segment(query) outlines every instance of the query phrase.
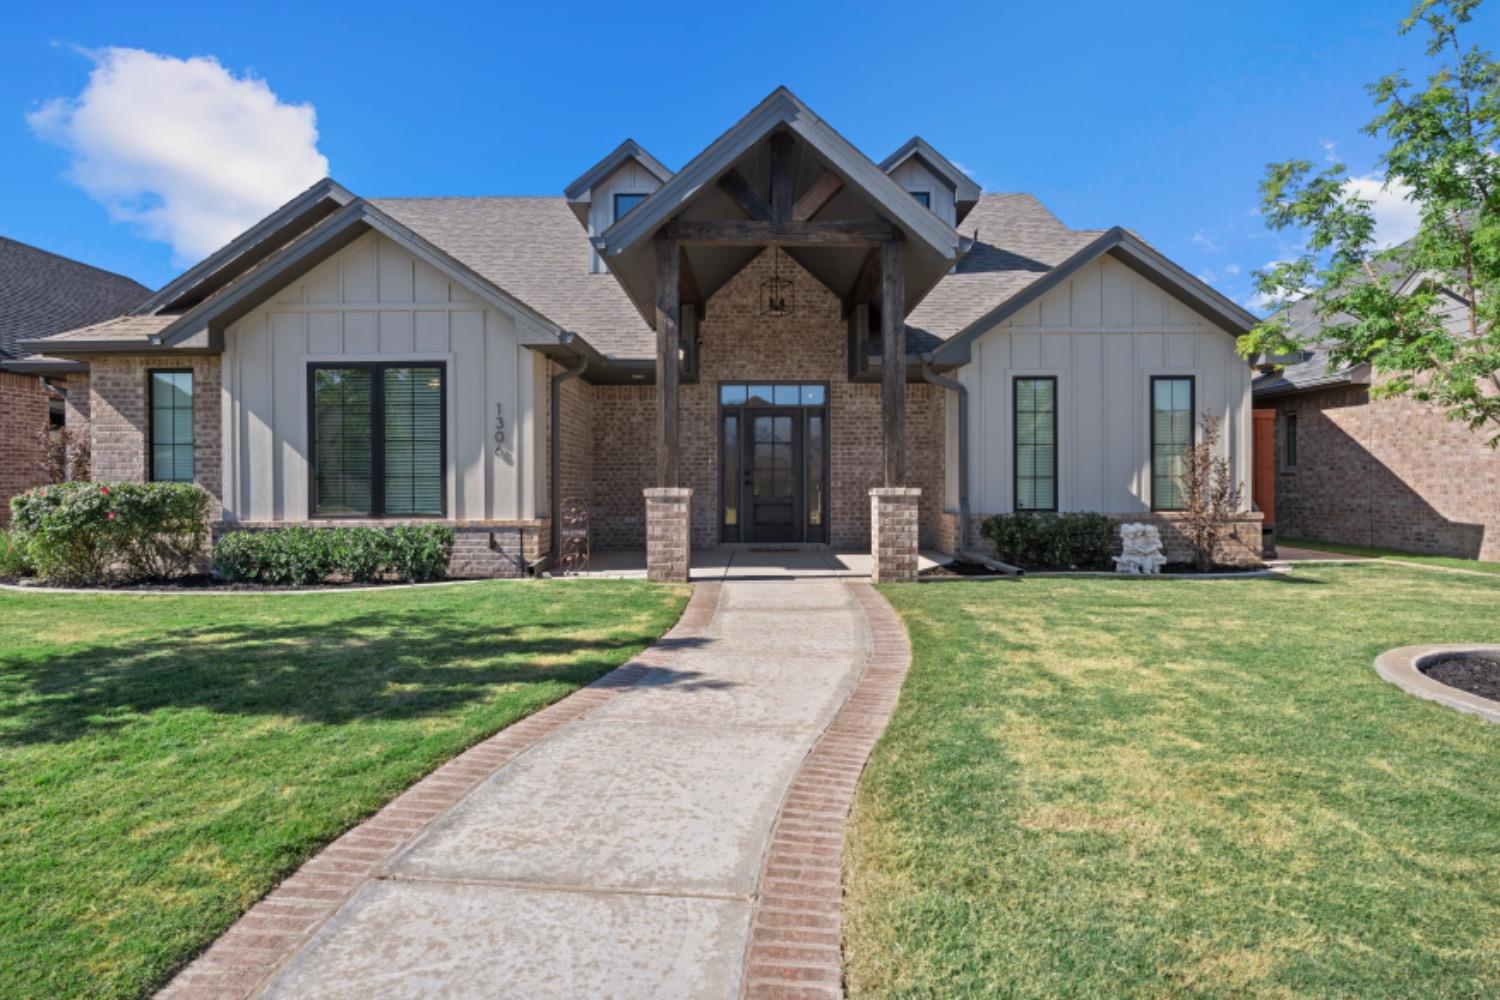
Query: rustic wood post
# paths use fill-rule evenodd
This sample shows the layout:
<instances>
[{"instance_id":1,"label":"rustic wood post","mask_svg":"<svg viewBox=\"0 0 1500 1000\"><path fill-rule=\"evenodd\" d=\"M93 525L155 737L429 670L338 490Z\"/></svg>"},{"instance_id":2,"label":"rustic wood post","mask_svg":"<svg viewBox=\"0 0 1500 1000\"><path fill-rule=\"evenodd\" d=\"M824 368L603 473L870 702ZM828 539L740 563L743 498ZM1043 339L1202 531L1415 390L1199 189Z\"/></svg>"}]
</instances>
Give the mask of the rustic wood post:
<instances>
[{"instance_id":1,"label":"rustic wood post","mask_svg":"<svg viewBox=\"0 0 1500 1000\"><path fill-rule=\"evenodd\" d=\"M887 487L905 486L905 419L906 401L905 378L905 310L903 247L901 242L893 240L882 244L880 255L881 284L882 364L882 420L884 467L883 485Z\"/></svg>"},{"instance_id":2,"label":"rustic wood post","mask_svg":"<svg viewBox=\"0 0 1500 1000\"><path fill-rule=\"evenodd\" d=\"M656 243L656 387L658 418L657 451L657 486L663 488L678 487L678 393L679 371L679 259L677 241L658 236Z\"/></svg>"}]
</instances>

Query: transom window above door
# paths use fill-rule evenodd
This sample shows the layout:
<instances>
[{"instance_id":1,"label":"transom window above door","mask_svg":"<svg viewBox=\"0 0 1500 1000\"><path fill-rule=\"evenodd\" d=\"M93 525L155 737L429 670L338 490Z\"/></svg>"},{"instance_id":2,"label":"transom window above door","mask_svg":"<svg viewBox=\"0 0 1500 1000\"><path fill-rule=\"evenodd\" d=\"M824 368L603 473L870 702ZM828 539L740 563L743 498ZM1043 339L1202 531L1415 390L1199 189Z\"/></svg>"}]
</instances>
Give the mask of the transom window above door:
<instances>
[{"instance_id":1,"label":"transom window above door","mask_svg":"<svg viewBox=\"0 0 1500 1000\"><path fill-rule=\"evenodd\" d=\"M820 383L720 383L720 405L731 406L825 406L827 402L827 386Z\"/></svg>"}]
</instances>

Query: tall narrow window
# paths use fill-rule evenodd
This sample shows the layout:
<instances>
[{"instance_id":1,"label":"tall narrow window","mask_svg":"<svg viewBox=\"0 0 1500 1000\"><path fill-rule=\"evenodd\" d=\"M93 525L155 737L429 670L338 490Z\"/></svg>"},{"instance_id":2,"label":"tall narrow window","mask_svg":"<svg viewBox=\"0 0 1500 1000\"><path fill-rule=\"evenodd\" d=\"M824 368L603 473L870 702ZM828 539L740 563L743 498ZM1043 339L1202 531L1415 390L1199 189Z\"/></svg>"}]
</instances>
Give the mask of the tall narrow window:
<instances>
[{"instance_id":1,"label":"tall narrow window","mask_svg":"<svg viewBox=\"0 0 1500 1000\"><path fill-rule=\"evenodd\" d=\"M315 366L311 372L310 396L313 425L313 473L311 513L315 516L442 516L445 512L444 368L439 365L382 365Z\"/></svg>"},{"instance_id":2,"label":"tall narrow window","mask_svg":"<svg viewBox=\"0 0 1500 1000\"><path fill-rule=\"evenodd\" d=\"M1014 379L1014 404L1015 510L1057 510L1057 428L1056 379L1052 377L1026 377Z\"/></svg>"},{"instance_id":3,"label":"tall narrow window","mask_svg":"<svg viewBox=\"0 0 1500 1000\"><path fill-rule=\"evenodd\" d=\"M1194 379L1190 377L1152 377L1151 382L1151 501L1153 510L1181 510L1184 506L1181 479L1188 451L1194 440Z\"/></svg>"},{"instance_id":4,"label":"tall narrow window","mask_svg":"<svg viewBox=\"0 0 1500 1000\"><path fill-rule=\"evenodd\" d=\"M191 370L172 370L168 371L153 371L149 373L150 412L150 478L154 481L193 482L194 476L193 382Z\"/></svg>"},{"instance_id":5,"label":"tall narrow window","mask_svg":"<svg viewBox=\"0 0 1500 1000\"><path fill-rule=\"evenodd\" d=\"M1298 422L1296 413L1285 413L1284 417L1285 423L1285 439L1283 457L1284 465L1289 468L1294 468L1297 464L1297 440Z\"/></svg>"}]
</instances>

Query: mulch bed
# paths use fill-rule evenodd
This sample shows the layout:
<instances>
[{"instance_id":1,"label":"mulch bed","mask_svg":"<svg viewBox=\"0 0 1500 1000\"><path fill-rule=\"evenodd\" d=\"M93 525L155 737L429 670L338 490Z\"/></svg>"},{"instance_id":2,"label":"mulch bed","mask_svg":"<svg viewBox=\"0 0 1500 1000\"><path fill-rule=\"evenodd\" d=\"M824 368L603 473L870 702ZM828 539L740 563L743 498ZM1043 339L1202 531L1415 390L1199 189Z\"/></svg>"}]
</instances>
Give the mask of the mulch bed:
<instances>
[{"instance_id":1,"label":"mulch bed","mask_svg":"<svg viewBox=\"0 0 1500 1000\"><path fill-rule=\"evenodd\" d=\"M919 575L924 578L971 577L984 577L1002 575L1000 572L981 563L956 560L948 563L932 567L922 571Z\"/></svg>"},{"instance_id":2,"label":"mulch bed","mask_svg":"<svg viewBox=\"0 0 1500 1000\"><path fill-rule=\"evenodd\" d=\"M1420 667L1421 672L1438 682L1477 696L1500 702L1500 656L1479 654L1455 654L1431 661Z\"/></svg>"}]
</instances>

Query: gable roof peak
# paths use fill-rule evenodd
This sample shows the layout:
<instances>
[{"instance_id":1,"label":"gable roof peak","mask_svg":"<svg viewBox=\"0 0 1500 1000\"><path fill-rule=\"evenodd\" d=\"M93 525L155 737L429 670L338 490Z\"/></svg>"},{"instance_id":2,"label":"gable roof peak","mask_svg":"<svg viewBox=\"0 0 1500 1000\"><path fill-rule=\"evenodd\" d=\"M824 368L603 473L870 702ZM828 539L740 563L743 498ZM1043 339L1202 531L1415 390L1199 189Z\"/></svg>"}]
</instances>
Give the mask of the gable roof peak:
<instances>
[{"instance_id":1,"label":"gable roof peak","mask_svg":"<svg viewBox=\"0 0 1500 1000\"><path fill-rule=\"evenodd\" d=\"M635 139L627 138L600 160L586 170L563 190L566 201L575 202L587 199L592 188L613 173L628 160L634 160L664 184L674 173L648 152Z\"/></svg>"}]
</instances>

